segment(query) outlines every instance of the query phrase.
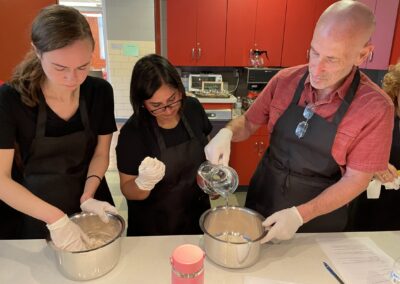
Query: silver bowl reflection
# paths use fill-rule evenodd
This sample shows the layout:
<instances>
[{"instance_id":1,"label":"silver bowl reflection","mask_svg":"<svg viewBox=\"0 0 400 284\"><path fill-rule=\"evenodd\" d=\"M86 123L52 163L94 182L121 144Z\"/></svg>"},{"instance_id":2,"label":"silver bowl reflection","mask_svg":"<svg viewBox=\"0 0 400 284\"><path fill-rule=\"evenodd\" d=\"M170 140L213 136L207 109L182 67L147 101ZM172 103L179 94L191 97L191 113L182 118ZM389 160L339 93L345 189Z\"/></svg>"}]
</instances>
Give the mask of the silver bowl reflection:
<instances>
[{"instance_id":1,"label":"silver bowl reflection","mask_svg":"<svg viewBox=\"0 0 400 284\"><path fill-rule=\"evenodd\" d=\"M109 223L104 223L96 214L83 212L72 215L70 219L79 225L84 232L91 238L100 241L97 246L84 251L70 252L55 247L52 241L48 240L48 244L55 254L58 268L63 275L68 278L74 280L88 280L100 277L112 270L118 262L120 256L121 246L121 236L125 229L125 221L120 215L107 214L110 220Z\"/></svg>"},{"instance_id":2,"label":"silver bowl reflection","mask_svg":"<svg viewBox=\"0 0 400 284\"><path fill-rule=\"evenodd\" d=\"M262 225L264 219L262 215L248 208L229 206L212 208L204 212L200 218L200 226L204 234L204 249L208 258L217 264L229 268L241 268L248 267L256 263L259 257L261 246L261 239L266 235L266 231Z\"/></svg>"}]
</instances>

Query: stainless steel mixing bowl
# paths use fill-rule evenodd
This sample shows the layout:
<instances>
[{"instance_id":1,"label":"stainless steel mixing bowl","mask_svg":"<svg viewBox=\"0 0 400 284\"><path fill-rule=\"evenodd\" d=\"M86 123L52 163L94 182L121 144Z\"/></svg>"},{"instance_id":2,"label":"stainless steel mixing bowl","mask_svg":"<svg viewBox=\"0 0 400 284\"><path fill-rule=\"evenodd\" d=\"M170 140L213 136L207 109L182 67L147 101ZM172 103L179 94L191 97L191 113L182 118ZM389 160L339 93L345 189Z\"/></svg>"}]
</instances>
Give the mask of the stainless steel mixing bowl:
<instances>
[{"instance_id":1,"label":"stainless steel mixing bowl","mask_svg":"<svg viewBox=\"0 0 400 284\"><path fill-rule=\"evenodd\" d=\"M83 251L72 252L61 250L54 246L53 242L48 239L48 244L55 253L58 267L62 274L68 278L74 280L88 280L100 277L113 269L118 262L120 256L121 236L125 229L125 220L119 215L108 214L110 220L109 223L102 222L98 216L92 213L83 212L71 216L70 219L79 225L84 232L90 237L98 239L107 240L106 242L98 247Z\"/></svg>"},{"instance_id":2,"label":"stainless steel mixing bowl","mask_svg":"<svg viewBox=\"0 0 400 284\"><path fill-rule=\"evenodd\" d=\"M204 249L208 258L217 264L229 268L241 268L248 267L256 263L259 257L261 246L260 240L266 235L266 231L262 225L264 219L262 215L250 209L246 208L230 206L224 206L211 209L204 212L200 218L200 226L204 234Z\"/></svg>"}]
</instances>

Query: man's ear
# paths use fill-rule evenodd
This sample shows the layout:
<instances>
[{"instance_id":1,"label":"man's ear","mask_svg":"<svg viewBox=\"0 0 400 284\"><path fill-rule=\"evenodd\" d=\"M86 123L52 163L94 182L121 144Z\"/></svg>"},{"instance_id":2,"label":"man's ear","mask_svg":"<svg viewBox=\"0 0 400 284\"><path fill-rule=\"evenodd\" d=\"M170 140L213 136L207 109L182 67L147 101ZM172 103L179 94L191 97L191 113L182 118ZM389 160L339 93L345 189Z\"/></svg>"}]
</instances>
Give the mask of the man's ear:
<instances>
[{"instance_id":1,"label":"man's ear","mask_svg":"<svg viewBox=\"0 0 400 284\"><path fill-rule=\"evenodd\" d=\"M40 60L41 58L41 56L36 47L33 43L32 41L31 44L31 45L36 55Z\"/></svg>"},{"instance_id":2,"label":"man's ear","mask_svg":"<svg viewBox=\"0 0 400 284\"><path fill-rule=\"evenodd\" d=\"M373 53L374 47L371 43L367 43L361 50L356 61L355 65L358 66L364 63L366 60L371 61L373 57Z\"/></svg>"}]
</instances>

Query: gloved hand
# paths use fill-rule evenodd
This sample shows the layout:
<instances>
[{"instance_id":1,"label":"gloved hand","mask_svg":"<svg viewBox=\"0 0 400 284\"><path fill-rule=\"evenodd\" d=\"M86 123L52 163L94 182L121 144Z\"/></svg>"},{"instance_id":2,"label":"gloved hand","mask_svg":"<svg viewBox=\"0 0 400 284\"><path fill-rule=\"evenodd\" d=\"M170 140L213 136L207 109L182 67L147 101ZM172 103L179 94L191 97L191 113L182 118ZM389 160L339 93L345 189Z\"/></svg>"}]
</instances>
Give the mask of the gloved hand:
<instances>
[{"instance_id":1,"label":"gloved hand","mask_svg":"<svg viewBox=\"0 0 400 284\"><path fill-rule=\"evenodd\" d=\"M49 229L51 238L55 246L61 249L68 251L79 251L86 250L89 242L89 237L82 231L80 227L69 219L67 215L65 215L55 222L51 224L47 224L47 228Z\"/></svg>"},{"instance_id":2,"label":"gloved hand","mask_svg":"<svg viewBox=\"0 0 400 284\"><path fill-rule=\"evenodd\" d=\"M157 183L164 177L165 173L165 164L156 158L146 157L141 163L139 167L139 174L135 180L138 187L142 190L148 190L146 191L152 190Z\"/></svg>"},{"instance_id":3,"label":"gloved hand","mask_svg":"<svg viewBox=\"0 0 400 284\"><path fill-rule=\"evenodd\" d=\"M230 155L231 140L233 135L232 131L227 128L222 128L206 146L205 151L206 159L210 161L211 163L216 165L221 164L225 166L228 166Z\"/></svg>"},{"instance_id":4,"label":"gloved hand","mask_svg":"<svg viewBox=\"0 0 400 284\"><path fill-rule=\"evenodd\" d=\"M301 216L296 207L293 207L278 211L268 217L262 224L265 227L269 228L269 231L265 237L261 240L261 244L267 242L273 239L282 240L287 240L292 238L300 226L303 225L303 220Z\"/></svg>"},{"instance_id":5,"label":"gloved hand","mask_svg":"<svg viewBox=\"0 0 400 284\"><path fill-rule=\"evenodd\" d=\"M119 214L116 208L107 202L103 201L101 201L91 198L89 198L80 205L80 208L84 211L92 213L94 213L99 216L101 220L105 223L109 223L109 219L106 213L107 212L115 214Z\"/></svg>"}]
</instances>

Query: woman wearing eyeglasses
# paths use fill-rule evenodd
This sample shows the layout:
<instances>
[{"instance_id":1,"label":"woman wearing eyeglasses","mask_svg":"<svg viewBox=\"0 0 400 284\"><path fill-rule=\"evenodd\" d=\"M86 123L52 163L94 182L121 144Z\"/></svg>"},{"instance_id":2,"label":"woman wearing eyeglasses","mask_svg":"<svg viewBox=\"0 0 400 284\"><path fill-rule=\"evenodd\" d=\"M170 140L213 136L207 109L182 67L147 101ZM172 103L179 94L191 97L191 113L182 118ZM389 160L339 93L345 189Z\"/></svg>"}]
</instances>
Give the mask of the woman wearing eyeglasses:
<instances>
[{"instance_id":1,"label":"woman wearing eyeglasses","mask_svg":"<svg viewBox=\"0 0 400 284\"><path fill-rule=\"evenodd\" d=\"M128 236L149 235L195 234L201 233L198 222L200 215L211 206L207 195L197 186L196 179L197 170L201 163L205 161L205 155L203 149L207 142L207 137L211 131L212 127L201 104L196 99L186 96L185 91L177 71L166 59L156 54L152 54L142 58L136 63L132 73L130 91L130 98L134 113L121 129L117 147L117 163L120 176L121 190L127 200L128 206Z\"/></svg>"}]
</instances>

